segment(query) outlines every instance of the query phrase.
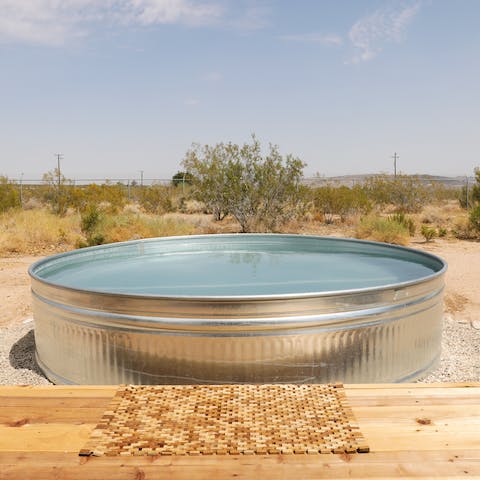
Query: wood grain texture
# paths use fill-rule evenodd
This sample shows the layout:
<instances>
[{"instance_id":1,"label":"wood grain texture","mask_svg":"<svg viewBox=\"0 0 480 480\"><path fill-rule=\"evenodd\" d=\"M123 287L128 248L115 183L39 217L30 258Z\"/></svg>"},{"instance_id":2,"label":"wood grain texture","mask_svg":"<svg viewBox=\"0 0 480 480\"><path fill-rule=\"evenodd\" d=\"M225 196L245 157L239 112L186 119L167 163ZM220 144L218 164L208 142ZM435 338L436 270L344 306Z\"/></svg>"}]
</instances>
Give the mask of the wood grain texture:
<instances>
[{"instance_id":1,"label":"wood grain texture","mask_svg":"<svg viewBox=\"0 0 480 480\"><path fill-rule=\"evenodd\" d=\"M137 479L170 478L175 479L260 478L418 478L480 478L480 383L460 384L345 385L346 395L360 427L372 451L366 454L265 455L154 456L128 457L79 457L78 453L101 417L104 409L113 397L117 387L0 387L0 479Z\"/></svg>"}]
</instances>

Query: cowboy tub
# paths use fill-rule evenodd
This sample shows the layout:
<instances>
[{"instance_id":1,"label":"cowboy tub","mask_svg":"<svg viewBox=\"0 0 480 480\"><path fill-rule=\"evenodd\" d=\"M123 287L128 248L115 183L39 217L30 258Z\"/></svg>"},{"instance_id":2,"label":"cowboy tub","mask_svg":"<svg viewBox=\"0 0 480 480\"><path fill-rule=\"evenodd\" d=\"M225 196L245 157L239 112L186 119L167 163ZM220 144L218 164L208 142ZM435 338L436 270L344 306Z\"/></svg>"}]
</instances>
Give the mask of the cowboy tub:
<instances>
[{"instance_id":1,"label":"cowboy tub","mask_svg":"<svg viewBox=\"0 0 480 480\"><path fill-rule=\"evenodd\" d=\"M445 262L436 256L408 248L360 240L298 235L261 234L231 234L157 238L97 246L48 257L30 266L35 324L36 357L39 365L51 382L65 384L113 384L258 383L395 382L410 381L426 374L439 360L441 343Z\"/></svg>"}]
</instances>

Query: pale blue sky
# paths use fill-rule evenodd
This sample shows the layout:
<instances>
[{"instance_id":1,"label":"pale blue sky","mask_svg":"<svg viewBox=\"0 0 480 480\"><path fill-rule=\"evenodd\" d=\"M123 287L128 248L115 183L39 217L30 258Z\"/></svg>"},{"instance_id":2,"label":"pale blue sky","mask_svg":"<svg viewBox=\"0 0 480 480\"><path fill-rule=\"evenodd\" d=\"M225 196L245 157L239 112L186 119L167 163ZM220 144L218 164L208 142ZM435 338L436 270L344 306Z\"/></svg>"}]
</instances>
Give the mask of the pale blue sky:
<instances>
[{"instance_id":1,"label":"pale blue sky","mask_svg":"<svg viewBox=\"0 0 480 480\"><path fill-rule=\"evenodd\" d=\"M261 1L219 0L0 0L0 174L34 179L55 166L54 152L64 153L62 168L68 178L138 178L141 169L146 178L170 178L180 167L180 162L191 143L244 142L254 131L262 142L278 144L282 153L292 153L308 163L305 173L330 175L392 171L394 150L400 154L398 165L402 172L453 175L471 174L480 163L480 2L476 0L391 0L387 1L333 0Z\"/></svg>"}]
</instances>

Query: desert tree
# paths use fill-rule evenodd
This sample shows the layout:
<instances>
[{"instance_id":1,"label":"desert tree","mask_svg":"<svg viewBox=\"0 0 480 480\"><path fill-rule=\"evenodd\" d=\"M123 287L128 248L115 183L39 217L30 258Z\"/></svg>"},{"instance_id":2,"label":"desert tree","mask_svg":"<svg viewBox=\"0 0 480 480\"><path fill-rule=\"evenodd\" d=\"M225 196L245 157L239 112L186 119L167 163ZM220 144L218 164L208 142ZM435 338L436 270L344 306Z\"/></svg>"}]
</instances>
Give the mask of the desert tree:
<instances>
[{"instance_id":1,"label":"desert tree","mask_svg":"<svg viewBox=\"0 0 480 480\"><path fill-rule=\"evenodd\" d=\"M263 155L260 143L253 134L252 142L239 145L231 143L219 143L214 146L204 145L194 145L187 153L183 163L184 168L193 176L193 194L210 209L218 221L229 214L239 222L242 232L265 231L276 231L284 224L298 215L304 208L302 179L305 163L291 155L281 156L277 145L269 145L269 151Z\"/></svg>"}]
</instances>

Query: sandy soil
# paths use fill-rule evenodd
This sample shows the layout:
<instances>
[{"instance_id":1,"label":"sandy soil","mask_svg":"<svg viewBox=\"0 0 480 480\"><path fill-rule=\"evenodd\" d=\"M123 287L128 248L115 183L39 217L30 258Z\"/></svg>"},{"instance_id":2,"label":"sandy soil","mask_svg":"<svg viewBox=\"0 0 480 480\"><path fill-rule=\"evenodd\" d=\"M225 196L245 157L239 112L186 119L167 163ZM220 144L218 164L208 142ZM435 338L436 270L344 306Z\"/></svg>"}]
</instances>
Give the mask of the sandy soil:
<instances>
[{"instance_id":1,"label":"sandy soil","mask_svg":"<svg viewBox=\"0 0 480 480\"><path fill-rule=\"evenodd\" d=\"M475 327L480 321L480 297L479 293L480 279L480 243L476 242L453 240L436 240L435 242L425 243L412 243L411 247L425 250L441 257L448 262L448 270L446 276L445 311L460 321L465 321L476 322Z\"/></svg>"},{"instance_id":2,"label":"sandy soil","mask_svg":"<svg viewBox=\"0 0 480 480\"><path fill-rule=\"evenodd\" d=\"M0 299L1 303L0 316L0 326L4 325L8 323L22 320L31 316L31 307L30 280L27 271L30 265L42 257L36 257L29 256L25 257L0 258Z\"/></svg>"}]
</instances>

